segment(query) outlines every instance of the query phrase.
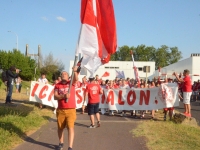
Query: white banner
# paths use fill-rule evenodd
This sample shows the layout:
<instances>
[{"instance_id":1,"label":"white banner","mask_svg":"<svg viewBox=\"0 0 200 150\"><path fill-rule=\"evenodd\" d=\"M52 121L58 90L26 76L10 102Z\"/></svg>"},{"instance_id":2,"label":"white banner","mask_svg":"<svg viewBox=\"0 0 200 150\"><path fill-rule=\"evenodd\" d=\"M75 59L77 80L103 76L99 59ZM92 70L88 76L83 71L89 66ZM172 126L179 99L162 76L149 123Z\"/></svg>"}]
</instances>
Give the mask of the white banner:
<instances>
[{"instance_id":1,"label":"white banner","mask_svg":"<svg viewBox=\"0 0 200 150\"><path fill-rule=\"evenodd\" d=\"M149 88L145 88L141 89L142 88L130 89L123 89L105 90L104 88L104 94L100 95L100 108L108 108L111 110L146 110L161 109L163 108L179 106L178 89L178 87L176 83L170 83L168 84L163 84L162 83L160 87ZM58 105L56 100L52 99L54 98L54 86L33 81L31 83L31 88L29 100L32 101L42 103L42 104L57 108ZM84 88L77 88L76 91L75 95L76 99L76 106L77 108L81 108L83 103L83 94Z\"/></svg>"}]
</instances>

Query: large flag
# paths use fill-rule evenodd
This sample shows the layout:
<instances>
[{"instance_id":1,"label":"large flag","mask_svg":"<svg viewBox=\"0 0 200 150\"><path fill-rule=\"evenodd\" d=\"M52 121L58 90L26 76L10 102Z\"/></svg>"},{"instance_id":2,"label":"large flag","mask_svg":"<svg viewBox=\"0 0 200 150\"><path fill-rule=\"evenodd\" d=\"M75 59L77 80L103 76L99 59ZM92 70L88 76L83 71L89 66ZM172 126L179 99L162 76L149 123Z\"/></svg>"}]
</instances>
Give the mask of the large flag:
<instances>
[{"instance_id":1,"label":"large flag","mask_svg":"<svg viewBox=\"0 0 200 150\"><path fill-rule=\"evenodd\" d=\"M120 78L125 79L124 71L121 71L115 70L116 72L116 77Z\"/></svg>"},{"instance_id":2,"label":"large flag","mask_svg":"<svg viewBox=\"0 0 200 150\"><path fill-rule=\"evenodd\" d=\"M105 63L109 62L110 58L110 55L116 52L117 44L116 26L115 22L114 11L113 7L112 0L82 0L81 3L81 27L79 37L78 44L76 52L76 57L79 53L82 55L83 59L81 65L81 66L86 68L90 73L90 77L94 76L94 74L99 67L100 66Z\"/></svg>"}]
</instances>

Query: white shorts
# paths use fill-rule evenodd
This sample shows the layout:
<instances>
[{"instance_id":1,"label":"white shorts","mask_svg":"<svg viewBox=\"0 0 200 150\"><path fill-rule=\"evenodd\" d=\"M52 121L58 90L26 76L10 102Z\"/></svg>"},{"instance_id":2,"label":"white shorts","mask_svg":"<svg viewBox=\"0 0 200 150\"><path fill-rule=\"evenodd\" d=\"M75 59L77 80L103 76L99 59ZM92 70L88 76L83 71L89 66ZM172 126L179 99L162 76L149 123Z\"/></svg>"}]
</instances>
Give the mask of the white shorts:
<instances>
[{"instance_id":1,"label":"white shorts","mask_svg":"<svg viewBox=\"0 0 200 150\"><path fill-rule=\"evenodd\" d=\"M183 103L186 104L190 104L190 98L192 94L192 92L183 92Z\"/></svg>"}]
</instances>

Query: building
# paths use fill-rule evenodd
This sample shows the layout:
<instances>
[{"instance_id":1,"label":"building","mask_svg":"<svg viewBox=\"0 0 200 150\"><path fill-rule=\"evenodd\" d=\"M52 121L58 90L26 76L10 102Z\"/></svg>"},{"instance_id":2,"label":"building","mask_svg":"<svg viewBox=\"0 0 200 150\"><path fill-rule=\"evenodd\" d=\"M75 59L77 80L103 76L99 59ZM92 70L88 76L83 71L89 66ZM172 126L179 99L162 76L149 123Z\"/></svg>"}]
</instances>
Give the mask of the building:
<instances>
[{"instance_id":1,"label":"building","mask_svg":"<svg viewBox=\"0 0 200 150\"><path fill-rule=\"evenodd\" d=\"M104 77L101 79L108 79L112 80L115 79L116 75L116 70L119 71L124 71L125 78L129 77L130 78L135 78L133 67L133 62L131 61L110 61L110 62L99 67L100 68L96 71L95 75L98 74L100 78L101 78L104 73L107 72L110 74L108 77ZM138 74L141 80L142 79L146 79L146 77L150 79L151 80L150 76L151 77L152 77L155 71L155 62L149 61L135 61L135 65L138 69ZM80 75L79 79L81 82L82 77L86 75L88 78L90 75L90 73L86 70L82 69ZM70 61L70 68L72 68L74 63L74 61ZM149 69L148 72L144 72L144 71L146 67L144 66L148 66ZM70 69L69 70L70 75L72 71L71 69Z\"/></svg>"},{"instance_id":2,"label":"building","mask_svg":"<svg viewBox=\"0 0 200 150\"><path fill-rule=\"evenodd\" d=\"M165 67L161 68L160 73L162 75L161 77L162 79L168 77L166 78L170 78L174 79L175 78L172 74L174 73L172 72L180 73L178 74L183 73L183 70L188 69L190 71L190 75L192 82L199 80L200 80L200 54L191 54L191 57L188 58L183 60L179 61L178 62ZM154 76L154 77L158 78L157 77L159 73L158 69L157 71L156 69Z\"/></svg>"}]
</instances>

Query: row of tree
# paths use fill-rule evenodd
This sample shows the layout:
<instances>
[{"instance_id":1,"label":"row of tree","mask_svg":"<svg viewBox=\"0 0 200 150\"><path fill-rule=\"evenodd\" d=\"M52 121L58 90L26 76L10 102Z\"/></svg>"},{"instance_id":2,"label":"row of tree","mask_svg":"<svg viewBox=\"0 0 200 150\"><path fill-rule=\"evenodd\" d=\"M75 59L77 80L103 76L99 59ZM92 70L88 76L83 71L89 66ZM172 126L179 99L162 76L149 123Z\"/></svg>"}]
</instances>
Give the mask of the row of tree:
<instances>
[{"instance_id":1,"label":"row of tree","mask_svg":"<svg viewBox=\"0 0 200 150\"><path fill-rule=\"evenodd\" d=\"M160 67L164 67L177 62L182 58L182 54L181 51L178 50L178 47L169 47L165 45L163 45L160 47L156 49L155 47L151 46L140 45L136 47L133 46L131 47L124 45L126 46L119 47L118 51L116 51L116 53L111 56L111 60L114 61L132 61L132 58L130 52L133 51L135 61L155 61L155 68L157 69Z\"/></svg>"},{"instance_id":2,"label":"row of tree","mask_svg":"<svg viewBox=\"0 0 200 150\"><path fill-rule=\"evenodd\" d=\"M24 80L30 81L31 80L37 79L40 77L41 73L45 73L48 80L51 81L58 77L60 74L61 70L65 69L63 63L54 59L52 54L51 53L48 55L44 57L44 59L40 58L41 62L40 61L41 68L38 68L38 63L37 58L33 58L26 56L18 50L14 49L11 51L0 50L0 67L1 71L9 69L11 66L15 66L19 69L23 71L21 72L20 73L20 77Z\"/></svg>"}]
</instances>

